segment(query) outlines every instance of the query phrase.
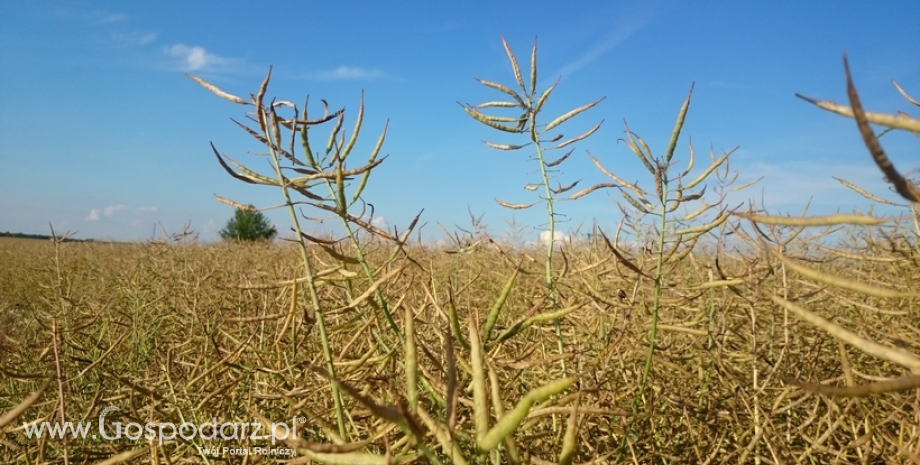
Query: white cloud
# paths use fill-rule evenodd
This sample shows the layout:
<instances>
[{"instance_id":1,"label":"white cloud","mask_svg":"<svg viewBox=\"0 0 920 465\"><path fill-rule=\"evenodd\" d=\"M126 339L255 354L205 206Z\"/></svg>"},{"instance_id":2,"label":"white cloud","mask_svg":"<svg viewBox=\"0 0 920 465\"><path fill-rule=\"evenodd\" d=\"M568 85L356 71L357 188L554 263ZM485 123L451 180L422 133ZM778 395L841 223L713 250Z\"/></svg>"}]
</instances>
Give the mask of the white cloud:
<instances>
[{"instance_id":1,"label":"white cloud","mask_svg":"<svg viewBox=\"0 0 920 465\"><path fill-rule=\"evenodd\" d=\"M388 223L384 217L380 216L376 216L370 221L371 225L383 230L388 230L389 226Z\"/></svg>"},{"instance_id":2,"label":"white cloud","mask_svg":"<svg viewBox=\"0 0 920 465\"><path fill-rule=\"evenodd\" d=\"M230 65L233 60L228 58L221 57L207 51L204 47L198 46L190 46L179 43L167 47L165 53L170 56L181 60L182 69L191 71Z\"/></svg>"},{"instance_id":3,"label":"white cloud","mask_svg":"<svg viewBox=\"0 0 920 465\"><path fill-rule=\"evenodd\" d=\"M345 66L344 65L336 68L317 72L312 74L311 77L318 80L330 81L339 80L368 80L381 77L383 74L380 70L374 69L368 69L359 67Z\"/></svg>"},{"instance_id":4,"label":"white cloud","mask_svg":"<svg viewBox=\"0 0 920 465\"><path fill-rule=\"evenodd\" d=\"M99 22L105 24L125 21L130 18L125 14L117 13L101 13L98 19Z\"/></svg>"},{"instance_id":5,"label":"white cloud","mask_svg":"<svg viewBox=\"0 0 920 465\"><path fill-rule=\"evenodd\" d=\"M894 198L887 190L887 185L883 182L881 173L863 164L854 164L817 160L791 160L780 162L769 163L759 162L738 164L742 177L736 184L740 185L752 179L763 176L763 180L751 188L732 196L733 201L743 198L756 197L759 202L762 193L768 208L802 208L811 198L812 206L839 207L847 210L858 205L867 205L871 203L835 180L834 176L844 179L883 197Z\"/></svg>"},{"instance_id":6,"label":"white cloud","mask_svg":"<svg viewBox=\"0 0 920 465\"><path fill-rule=\"evenodd\" d=\"M114 13L103 10L93 9L85 5L73 5L54 12L59 16L69 19L73 19L84 22L99 25L106 24L110 24L127 21L130 16L120 13Z\"/></svg>"},{"instance_id":7,"label":"white cloud","mask_svg":"<svg viewBox=\"0 0 920 465\"><path fill-rule=\"evenodd\" d=\"M554 238L553 243L559 243L569 241L569 236L561 231L554 231L553 236ZM541 231L539 238L539 242L544 245L549 243L550 239L550 231Z\"/></svg>"},{"instance_id":8,"label":"white cloud","mask_svg":"<svg viewBox=\"0 0 920 465\"><path fill-rule=\"evenodd\" d=\"M99 209L93 208L87 217L85 217L85 221L87 221L94 222L99 220L101 215Z\"/></svg>"},{"instance_id":9,"label":"white cloud","mask_svg":"<svg viewBox=\"0 0 920 465\"><path fill-rule=\"evenodd\" d=\"M103 209L104 214L108 217L128 208L127 206L119 204L115 205L108 206Z\"/></svg>"},{"instance_id":10,"label":"white cloud","mask_svg":"<svg viewBox=\"0 0 920 465\"><path fill-rule=\"evenodd\" d=\"M136 209L138 210L137 211L141 213L154 213L158 212L158 207L140 207Z\"/></svg>"},{"instance_id":11,"label":"white cloud","mask_svg":"<svg viewBox=\"0 0 920 465\"><path fill-rule=\"evenodd\" d=\"M150 32L139 37L138 39L138 43L142 45L144 45L152 42L156 40L158 36L159 35L155 32Z\"/></svg>"},{"instance_id":12,"label":"white cloud","mask_svg":"<svg viewBox=\"0 0 920 465\"><path fill-rule=\"evenodd\" d=\"M129 33L114 33L112 36L115 42L125 46L131 46L146 45L152 43L158 38L158 34L155 32L149 32L145 33L139 32L133 32Z\"/></svg>"}]
</instances>

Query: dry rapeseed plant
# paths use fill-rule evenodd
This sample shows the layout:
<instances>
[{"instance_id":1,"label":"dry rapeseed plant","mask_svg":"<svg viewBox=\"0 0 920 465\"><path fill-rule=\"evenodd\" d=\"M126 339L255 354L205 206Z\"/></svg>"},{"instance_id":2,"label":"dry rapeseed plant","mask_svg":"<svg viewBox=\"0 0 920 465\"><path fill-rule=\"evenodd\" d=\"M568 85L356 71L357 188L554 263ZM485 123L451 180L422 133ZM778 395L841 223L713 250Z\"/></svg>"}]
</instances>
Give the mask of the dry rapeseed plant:
<instances>
[{"instance_id":1,"label":"dry rapeseed plant","mask_svg":"<svg viewBox=\"0 0 920 465\"><path fill-rule=\"evenodd\" d=\"M761 289L756 290L778 305L843 342L851 345L864 353L899 365L909 370L911 374L900 378L880 381L865 385L854 386L852 373L848 373L846 387L825 386L819 383L794 383L807 390L834 395L856 397L885 392L896 392L920 387L920 356L898 347L886 346L859 335L830 320L824 318L787 299ZM920 200L920 191L911 181L900 174L886 155L870 126L870 122L898 129L920 133L920 121L905 115L890 115L866 112L863 108L852 79L845 55L844 64L850 107L844 107L833 102L815 100L796 94L801 98L821 108L855 119L858 128L873 159L898 194L912 203L911 208L916 209ZM919 293L888 288L828 273L799 264L772 248L764 245L764 249L786 269L830 287L846 290L867 298L890 299L911 299L920 297ZM828 225L879 225L886 221L875 217L856 215L835 215L831 217L811 217L789 218L752 215L741 215L754 223L804 227ZM848 181L840 180L843 184L873 201L894 205L898 204L883 199ZM918 104L894 84L909 102ZM920 237L919 228L916 237Z\"/></svg>"},{"instance_id":2,"label":"dry rapeseed plant","mask_svg":"<svg viewBox=\"0 0 920 465\"><path fill-rule=\"evenodd\" d=\"M529 147L534 149L533 158L539 166L540 178L538 183L523 186L529 191L536 191L542 187L544 197L537 202L526 204L513 204L497 199L498 205L515 210L526 209L543 202L547 205L548 235L545 258L545 284L553 311L557 306L553 269L553 256L556 245L555 233L557 224L556 197L574 189L578 181L564 186L560 183L553 189L550 181L558 171L557 167L574 153L574 144L591 136L600 128L602 121L582 134L563 141L563 135L553 133L559 126L600 103L603 98L569 111L544 124L538 120L549 97L558 84L559 80L538 95L536 88L537 80L537 44L535 39L530 62L529 85L525 85L518 61L503 37L502 43L510 61L515 80L520 92L500 83L478 79L484 86L497 90L511 97L513 101L491 101L476 105L462 105L465 112L480 123L504 133L517 134L527 134L529 142L522 144L501 144L484 141L491 148L506 151L514 151ZM479 111L488 108L507 108L520 112L520 116L501 116L487 115ZM553 160L546 158L546 152L563 149L572 146L565 154ZM559 354L564 352L559 321L555 321ZM565 371L565 364L561 361L561 365ZM554 144L548 147L543 144Z\"/></svg>"},{"instance_id":3,"label":"dry rapeseed plant","mask_svg":"<svg viewBox=\"0 0 920 465\"><path fill-rule=\"evenodd\" d=\"M700 240L710 234L724 232L726 220L739 208L725 205L727 190L737 178L737 172L730 176L729 159L734 150L717 157L711 152L711 162L702 172L691 177L695 159L694 147L689 143L689 159L685 170L674 173L674 155L690 104L692 87L681 107L664 155L655 156L647 143L626 125L626 144L650 174L654 190L651 194L633 183L628 182L605 168L592 154L588 153L598 170L615 182L596 184L570 197L577 198L599 189L616 188L629 207L618 205L624 216L612 242L601 234L608 249L633 275L636 291L643 286L643 281L651 281L649 309L650 320L645 359L632 407L634 418L640 414L640 406L646 401L645 395L656 354L660 318L662 309L668 306L664 299L664 293L675 292L683 299L694 300L702 295L703 290L725 285L711 282L683 290L698 293L693 298L681 291L670 278L675 266L691 254ZM631 230L634 238L651 237L655 244L642 250L653 258L649 265L628 258L619 249L619 234L623 227ZM708 186L704 184L714 173L717 177L718 191L711 204L705 195ZM619 453L621 457L625 454L627 441L639 439L624 434ZM738 192L754 182L733 189ZM646 217L654 218L649 222L645 222ZM676 214L680 208L684 214Z\"/></svg>"}]
</instances>

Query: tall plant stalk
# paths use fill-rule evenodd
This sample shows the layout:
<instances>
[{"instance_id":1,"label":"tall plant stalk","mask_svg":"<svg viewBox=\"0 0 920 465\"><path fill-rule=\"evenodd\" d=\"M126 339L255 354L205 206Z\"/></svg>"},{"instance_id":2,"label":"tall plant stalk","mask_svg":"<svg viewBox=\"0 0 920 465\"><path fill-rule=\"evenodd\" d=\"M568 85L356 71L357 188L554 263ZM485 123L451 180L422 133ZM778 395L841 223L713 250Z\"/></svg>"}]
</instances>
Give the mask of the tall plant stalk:
<instances>
[{"instance_id":1,"label":"tall plant stalk","mask_svg":"<svg viewBox=\"0 0 920 465\"><path fill-rule=\"evenodd\" d=\"M515 210L526 209L545 201L547 210L548 237L546 246L544 282L553 311L558 309L553 270L553 258L555 246L556 217L555 204L556 197L573 189L579 181L566 186L552 187L550 183L554 169L572 154L573 148L559 158L551 161L546 159L545 152L549 150L558 150L585 139L598 130L602 122L597 123L593 128L573 138L559 142L564 137L560 134L547 138L558 126L599 103L603 98L579 107L557 117L544 125L537 120L548 98L557 85L558 81L538 95L536 91L537 77L537 66L536 62L537 44L535 39L532 51L529 86L525 85L517 59L503 37L502 43L510 61L516 82L520 93L505 85L481 79L477 80L485 86L499 91L511 97L514 101L492 101L476 105L462 105L467 114L481 123L499 131L514 134L528 134L529 142L522 144L501 144L485 141L489 147L500 150L512 151L532 146L535 151L535 159L540 169L540 183L524 185L526 190L535 191L542 186L544 197L538 201L528 204L514 204L495 199L500 206ZM520 112L520 116L492 116L479 112L485 108L513 108ZM560 320L556 319L554 323L556 335L557 348L560 354L564 352ZM565 373L565 361L559 362ZM551 143L551 147L545 148L543 143Z\"/></svg>"},{"instance_id":2,"label":"tall plant stalk","mask_svg":"<svg viewBox=\"0 0 920 465\"><path fill-rule=\"evenodd\" d=\"M385 136L380 137L374 150L366 164L356 169L346 169L345 160L355 144L363 118L363 99L354 133L345 145L341 129L344 119L344 109L329 114L328 107L321 118L308 120L305 107L302 118L295 104L284 101L274 101L266 106L264 100L271 73L270 68L256 95L250 95L250 102L227 93L197 77L189 76L215 94L231 102L254 106L258 131L237 122L239 126L267 148L275 177L262 175L219 153L212 143L212 149L222 167L233 177L248 183L279 187L284 201L281 206L288 211L303 267L303 284L307 289L311 307L313 308L322 349L325 371L333 395L338 432L341 438L347 438L343 403L339 385L336 381L335 369L324 308L318 292L318 283L305 240L311 240L336 256L340 255L321 241L304 233L297 210L297 206L304 205L333 214L342 220L354 244L369 281L373 282L373 276L351 225L355 225L372 233L396 241L396 238L370 224L369 220L350 214L348 210L358 201L371 171L384 160L376 158ZM309 145L307 134L310 127L325 123L334 119L336 123L328 141L324 157L317 161ZM363 178L350 201L345 197L346 181L359 174ZM394 332L402 339L401 333L376 286L376 295ZM319 183L328 186L334 206L327 205L327 199L311 192ZM298 131L301 136L301 146L306 163L295 157L295 142ZM293 117L287 120L278 114L279 107L293 110ZM237 202L218 196L219 201L241 208L247 208ZM301 194L306 200L293 201L292 191ZM286 141L281 127L287 128L291 134ZM287 170L304 176L288 177ZM413 221L406 234L415 226Z\"/></svg>"}]
</instances>

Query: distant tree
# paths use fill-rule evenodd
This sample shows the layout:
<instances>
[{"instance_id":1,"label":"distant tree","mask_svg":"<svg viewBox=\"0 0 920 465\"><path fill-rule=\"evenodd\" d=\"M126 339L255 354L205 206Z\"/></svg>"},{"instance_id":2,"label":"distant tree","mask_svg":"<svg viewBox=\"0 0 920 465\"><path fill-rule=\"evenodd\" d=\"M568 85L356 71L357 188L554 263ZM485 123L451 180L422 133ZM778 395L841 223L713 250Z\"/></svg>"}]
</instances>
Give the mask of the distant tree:
<instances>
[{"instance_id":1,"label":"distant tree","mask_svg":"<svg viewBox=\"0 0 920 465\"><path fill-rule=\"evenodd\" d=\"M252 205L249 209L237 208L233 217L219 233L224 240L239 241L248 241L271 240L277 235L277 231L264 214L255 209Z\"/></svg>"}]
</instances>

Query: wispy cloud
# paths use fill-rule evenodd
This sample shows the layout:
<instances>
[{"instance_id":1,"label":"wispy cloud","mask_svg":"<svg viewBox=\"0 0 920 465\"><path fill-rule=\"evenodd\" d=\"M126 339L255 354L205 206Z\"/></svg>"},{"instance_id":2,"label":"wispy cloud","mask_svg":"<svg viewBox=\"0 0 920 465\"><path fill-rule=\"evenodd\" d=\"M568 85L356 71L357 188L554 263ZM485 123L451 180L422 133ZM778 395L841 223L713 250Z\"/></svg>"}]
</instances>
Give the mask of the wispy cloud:
<instances>
[{"instance_id":1,"label":"wispy cloud","mask_svg":"<svg viewBox=\"0 0 920 465\"><path fill-rule=\"evenodd\" d=\"M140 207L136 209L138 210L137 211L141 213L154 213L158 212L158 207Z\"/></svg>"},{"instance_id":2,"label":"wispy cloud","mask_svg":"<svg viewBox=\"0 0 920 465\"><path fill-rule=\"evenodd\" d=\"M98 20L101 24L106 24L126 21L130 18L127 15L118 13L108 13L110 14L105 14L99 17Z\"/></svg>"},{"instance_id":3,"label":"wispy cloud","mask_svg":"<svg viewBox=\"0 0 920 465\"><path fill-rule=\"evenodd\" d=\"M116 204L100 208L95 208L91 209L90 213L84 218L85 221L94 222L99 221L103 217L111 217L119 212L127 210L129 208L127 206L120 204Z\"/></svg>"},{"instance_id":4,"label":"wispy cloud","mask_svg":"<svg viewBox=\"0 0 920 465\"><path fill-rule=\"evenodd\" d=\"M593 62L622 43L651 21L653 14L654 7L647 3L631 3L627 5L608 8L602 17L611 16L611 21L597 22L598 17L593 19L598 28L602 27L605 32L584 51L573 60L567 63L558 71L549 75L554 79L558 76L569 76Z\"/></svg>"},{"instance_id":5,"label":"wispy cloud","mask_svg":"<svg viewBox=\"0 0 920 465\"><path fill-rule=\"evenodd\" d=\"M103 209L105 216L111 216L119 212L127 209L127 206L120 204L108 206Z\"/></svg>"},{"instance_id":6,"label":"wispy cloud","mask_svg":"<svg viewBox=\"0 0 920 465\"><path fill-rule=\"evenodd\" d=\"M158 36L156 32L151 32L141 36L138 41L140 44L144 45L152 42L156 40L157 36Z\"/></svg>"},{"instance_id":7,"label":"wispy cloud","mask_svg":"<svg viewBox=\"0 0 920 465\"><path fill-rule=\"evenodd\" d=\"M383 72L378 69L370 69L359 67L342 65L336 68L324 70L308 74L308 78L324 81L357 80L370 80L383 77Z\"/></svg>"},{"instance_id":8,"label":"wispy cloud","mask_svg":"<svg viewBox=\"0 0 920 465\"><path fill-rule=\"evenodd\" d=\"M768 208L791 209L801 208L810 201L812 205L827 208L858 206L867 205L871 202L852 191L833 177L844 179L880 196L895 199L890 193L882 175L877 170L869 169L863 164L849 164L838 162L823 163L819 160L796 160L779 163L741 163L738 170L743 174L736 184L740 185L750 180L763 176L763 180L752 188L733 195L737 198L755 196L759 202L762 193Z\"/></svg>"},{"instance_id":9,"label":"wispy cloud","mask_svg":"<svg viewBox=\"0 0 920 465\"><path fill-rule=\"evenodd\" d=\"M557 72L552 74L552 76L569 76L591 63L626 40L647 23L647 21L627 22L620 21L615 25L589 48L574 60L566 64Z\"/></svg>"},{"instance_id":10,"label":"wispy cloud","mask_svg":"<svg viewBox=\"0 0 920 465\"><path fill-rule=\"evenodd\" d=\"M158 33L154 32L138 32L124 33L114 33L112 36L114 42L126 46L140 46L147 45L154 42L158 37Z\"/></svg>"},{"instance_id":11,"label":"wispy cloud","mask_svg":"<svg viewBox=\"0 0 920 465\"><path fill-rule=\"evenodd\" d=\"M101 25L117 23L126 21L130 18L126 14L91 8L87 6L73 5L66 8L59 9L55 11L58 16L67 19L85 22L95 25Z\"/></svg>"},{"instance_id":12,"label":"wispy cloud","mask_svg":"<svg viewBox=\"0 0 920 465\"><path fill-rule=\"evenodd\" d=\"M231 58L222 57L208 51L204 47L198 46L190 46L182 43L178 43L167 47L164 53L169 56L178 60L178 66L185 71L216 70L229 67L237 61Z\"/></svg>"}]
</instances>

